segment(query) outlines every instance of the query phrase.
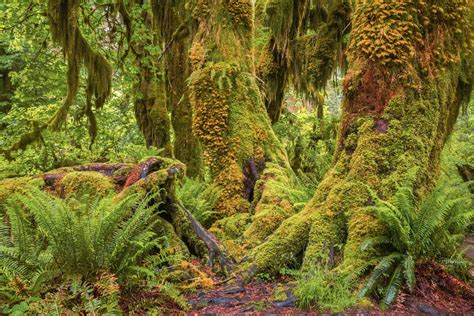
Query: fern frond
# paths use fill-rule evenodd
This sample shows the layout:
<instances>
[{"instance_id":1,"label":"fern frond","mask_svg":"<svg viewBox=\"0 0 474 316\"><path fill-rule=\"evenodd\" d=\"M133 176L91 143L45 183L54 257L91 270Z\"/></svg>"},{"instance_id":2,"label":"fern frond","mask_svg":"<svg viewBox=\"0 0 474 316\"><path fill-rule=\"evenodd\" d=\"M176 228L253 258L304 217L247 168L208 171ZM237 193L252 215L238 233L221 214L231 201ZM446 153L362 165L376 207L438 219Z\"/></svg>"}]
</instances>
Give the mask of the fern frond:
<instances>
[{"instance_id":1,"label":"fern frond","mask_svg":"<svg viewBox=\"0 0 474 316\"><path fill-rule=\"evenodd\" d=\"M399 253L392 253L382 258L379 262L375 267L373 271L369 277L365 285L359 293L360 297L364 297L372 292L377 284L379 279L386 273L387 273L392 266L400 261L403 257L403 255Z\"/></svg>"},{"instance_id":2,"label":"fern frond","mask_svg":"<svg viewBox=\"0 0 474 316\"><path fill-rule=\"evenodd\" d=\"M384 299L382 300L381 304L382 310L384 310L393 303L397 296L401 286L402 278L402 266L400 263L395 269L392 275L389 283L385 291Z\"/></svg>"}]
</instances>

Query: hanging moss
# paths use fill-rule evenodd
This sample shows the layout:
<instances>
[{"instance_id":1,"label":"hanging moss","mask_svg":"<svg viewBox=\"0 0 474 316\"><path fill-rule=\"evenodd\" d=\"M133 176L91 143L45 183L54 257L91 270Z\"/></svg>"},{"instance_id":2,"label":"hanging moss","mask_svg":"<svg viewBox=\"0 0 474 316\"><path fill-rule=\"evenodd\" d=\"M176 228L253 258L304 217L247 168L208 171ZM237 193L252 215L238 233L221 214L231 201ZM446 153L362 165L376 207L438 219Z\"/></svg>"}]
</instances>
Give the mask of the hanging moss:
<instances>
[{"instance_id":1,"label":"hanging moss","mask_svg":"<svg viewBox=\"0 0 474 316\"><path fill-rule=\"evenodd\" d=\"M178 1L161 1L161 9L158 20L163 33L163 40L168 50L164 57L165 71L165 83L167 108L171 111L171 121L174 133L174 141L173 146L174 156L179 160L185 163L187 167L187 175L191 177L196 177L200 175L202 170L202 154L201 145L198 138L192 132L192 111L187 84L187 80L191 72L191 62L188 55L192 37L189 23L185 23L188 18L190 13L183 0ZM177 36L176 32L181 26L185 22L184 30Z\"/></svg>"},{"instance_id":2,"label":"hanging moss","mask_svg":"<svg viewBox=\"0 0 474 316\"><path fill-rule=\"evenodd\" d=\"M167 102L167 90L164 73L164 66L162 60L154 52L156 48L162 48L163 31L158 21L164 18L165 1L153 1L150 7L142 7L143 11L141 15L137 17L132 17L128 12L127 7L121 0L118 7L118 11L124 19L127 31L130 35L134 35L135 29L152 29L152 34L135 34L141 39L136 41L129 38L128 44L134 56L134 61L137 68L138 68L136 89L138 93L135 95L134 104L135 115L139 128L143 135L147 146L153 146L162 149L161 155L171 157L173 153L171 141L171 124ZM129 3L130 7L136 5L135 3Z\"/></svg>"},{"instance_id":3,"label":"hanging moss","mask_svg":"<svg viewBox=\"0 0 474 316\"><path fill-rule=\"evenodd\" d=\"M48 7L48 15L50 24L50 28L53 40L60 45L68 64L68 93L62 107L57 111L50 121L49 126L54 130L59 129L65 121L69 110L77 94L79 87L79 73L81 65L84 64L88 72L87 95L87 112L90 119L92 140L94 140L96 131L95 120L91 111L91 96L95 96L95 104L96 108L102 107L106 99L110 95L112 76L112 69L109 63L103 56L92 49L80 31L79 22L79 0L49 0Z\"/></svg>"},{"instance_id":4,"label":"hanging moss","mask_svg":"<svg viewBox=\"0 0 474 316\"><path fill-rule=\"evenodd\" d=\"M293 83L299 92L315 98L319 91L325 87L327 82L335 70L342 63L337 58L343 47L343 36L350 31L350 20L351 8L349 2L343 2L334 6L330 12L327 22L321 23L316 32L303 35L296 39L293 48L293 66L291 74Z\"/></svg>"}]
</instances>

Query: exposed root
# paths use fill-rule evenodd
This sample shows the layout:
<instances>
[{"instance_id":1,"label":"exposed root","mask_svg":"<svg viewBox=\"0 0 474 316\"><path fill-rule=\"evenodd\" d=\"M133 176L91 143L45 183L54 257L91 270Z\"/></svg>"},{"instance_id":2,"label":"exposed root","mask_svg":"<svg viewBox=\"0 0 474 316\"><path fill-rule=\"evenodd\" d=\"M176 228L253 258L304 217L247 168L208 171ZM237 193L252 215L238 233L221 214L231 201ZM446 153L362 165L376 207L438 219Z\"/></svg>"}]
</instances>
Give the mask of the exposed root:
<instances>
[{"instance_id":1,"label":"exposed root","mask_svg":"<svg viewBox=\"0 0 474 316\"><path fill-rule=\"evenodd\" d=\"M176 201L176 205L185 213L188 220L191 224L191 227L196 235L204 242L209 251L209 264L212 269L214 258L216 258L220 265L221 269L224 273L228 273L232 272L236 263L234 258L229 254L220 241L216 239L213 235L209 233L179 201Z\"/></svg>"}]
</instances>

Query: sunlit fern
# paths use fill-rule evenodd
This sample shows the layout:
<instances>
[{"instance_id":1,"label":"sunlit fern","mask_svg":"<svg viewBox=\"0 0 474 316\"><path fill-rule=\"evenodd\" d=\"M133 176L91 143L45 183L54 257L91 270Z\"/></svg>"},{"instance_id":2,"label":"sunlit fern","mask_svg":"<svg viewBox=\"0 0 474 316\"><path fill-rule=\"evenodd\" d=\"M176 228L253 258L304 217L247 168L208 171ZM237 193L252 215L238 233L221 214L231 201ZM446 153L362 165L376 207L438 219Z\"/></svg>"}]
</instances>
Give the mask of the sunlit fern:
<instances>
[{"instance_id":1,"label":"sunlit fern","mask_svg":"<svg viewBox=\"0 0 474 316\"><path fill-rule=\"evenodd\" d=\"M203 226L207 227L211 224L214 214L215 216L214 206L220 194L220 190L211 184L210 184L189 178L185 178L183 182L176 188L176 195L185 208L189 210L193 215Z\"/></svg>"}]
</instances>

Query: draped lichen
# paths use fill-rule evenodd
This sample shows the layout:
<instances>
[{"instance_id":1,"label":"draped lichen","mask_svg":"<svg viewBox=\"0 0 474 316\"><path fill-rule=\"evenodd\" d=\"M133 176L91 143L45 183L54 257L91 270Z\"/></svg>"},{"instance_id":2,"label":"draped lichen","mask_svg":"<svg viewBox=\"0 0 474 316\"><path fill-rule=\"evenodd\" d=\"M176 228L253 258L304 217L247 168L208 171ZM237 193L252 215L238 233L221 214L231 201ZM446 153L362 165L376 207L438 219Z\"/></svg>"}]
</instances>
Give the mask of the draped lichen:
<instances>
[{"instance_id":1,"label":"draped lichen","mask_svg":"<svg viewBox=\"0 0 474 316\"><path fill-rule=\"evenodd\" d=\"M259 75L264 81L263 89L267 111L273 123L279 120L285 89L289 83L296 88L297 92L310 98L315 98L318 91L325 87L326 82L337 66L343 66L342 51L344 47L344 35L350 32L350 5L348 1L303 1L271 0L266 3L266 24L270 30L270 35L268 41L258 65ZM327 7L329 14L325 11Z\"/></svg>"},{"instance_id":2,"label":"draped lichen","mask_svg":"<svg viewBox=\"0 0 474 316\"><path fill-rule=\"evenodd\" d=\"M106 59L92 48L82 34L79 25L79 0L49 0L48 7L48 15L50 24L50 28L53 40L60 45L68 64L68 74L67 78L68 88L68 92L62 107L58 110L50 121L49 125L53 130L57 130L66 120L69 109L74 101L79 89L79 73L81 65L84 64L88 72L86 113L89 117L91 126L90 127L91 138L93 142L96 135L96 129L94 115L91 109L92 108L91 97L95 96L95 104L96 108L102 107L111 90L112 72L112 68Z\"/></svg>"},{"instance_id":3,"label":"draped lichen","mask_svg":"<svg viewBox=\"0 0 474 316\"><path fill-rule=\"evenodd\" d=\"M334 71L339 64L337 59L338 53L342 50L342 46L343 35L349 33L350 17L351 9L349 3L343 2L334 6L329 15L328 20L320 25L314 33L309 33L298 38L293 46L294 66L292 73L292 80L298 91L314 98L320 90L325 88L327 82Z\"/></svg>"},{"instance_id":4,"label":"draped lichen","mask_svg":"<svg viewBox=\"0 0 474 316\"><path fill-rule=\"evenodd\" d=\"M48 123L34 123L34 131L23 134L18 141L6 149L1 150L0 152L10 159L12 152L25 149L29 145L39 140L43 131L48 127L56 131L60 129L65 122L71 107L79 91L80 77L80 69L83 64L87 71L86 103L82 113L86 115L89 121L89 132L91 143L94 143L97 133L97 125L95 115L92 109L93 108L92 97L96 98L94 104L96 109L102 108L111 91L112 77L112 69L106 58L92 48L81 32L79 20L79 0L49 0L47 13L49 20L49 26L53 41L61 46L64 57L67 62L67 94L62 105L51 118Z\"/></svg>"}]
</instances>

